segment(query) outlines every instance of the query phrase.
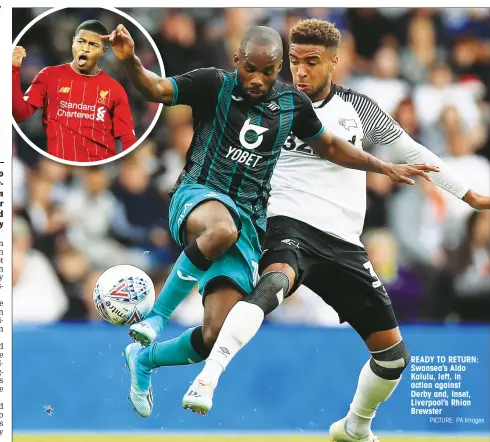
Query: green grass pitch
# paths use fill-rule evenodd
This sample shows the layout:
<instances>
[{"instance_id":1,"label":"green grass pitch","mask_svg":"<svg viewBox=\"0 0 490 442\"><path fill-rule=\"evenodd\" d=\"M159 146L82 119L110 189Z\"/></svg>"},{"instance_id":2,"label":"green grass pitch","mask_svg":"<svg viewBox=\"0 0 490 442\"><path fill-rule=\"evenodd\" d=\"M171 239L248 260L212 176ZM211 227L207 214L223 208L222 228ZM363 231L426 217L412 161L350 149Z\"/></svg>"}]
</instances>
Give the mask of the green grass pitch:
<instances>
[{"instance_id":1,"label":"green grass pitch","mask_svg":"<svg viewBox=\"0 0 490 442\"><path fill-rule=\"evenodd\" d=\"M324 435L318 436L299 436L292 435L284 436L280 435L276 436L252 436L242 435L218 436L220 435L206 436L191 435L185 436L175 436L139 435L135 434L126 436L120 435L99 435L44 435L40 436L32 435L14 435L13 442L143 442L248 442L328 442L328 438ZM380 438L380 442L489 442L489 437L430 436L387 436Z\"/></svg>"}]
</instances>

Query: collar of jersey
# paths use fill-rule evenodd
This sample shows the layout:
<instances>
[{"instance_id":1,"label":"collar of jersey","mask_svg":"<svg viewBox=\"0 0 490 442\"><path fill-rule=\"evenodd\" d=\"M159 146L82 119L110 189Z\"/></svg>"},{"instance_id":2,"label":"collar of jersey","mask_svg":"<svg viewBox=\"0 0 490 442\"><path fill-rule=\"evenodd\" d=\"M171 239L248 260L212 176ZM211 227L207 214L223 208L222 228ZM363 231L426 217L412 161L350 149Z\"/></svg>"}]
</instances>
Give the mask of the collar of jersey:
<instances>
[{"instance_id":1,"label":"collar of jersey","mask_svg":"<svg viewBox=\"0 0 490 442\"><path fill-rule=\"evenodd\" d=\"M71 61L70 63L66 63L73 72L79 75L86 77L94 77L99 75L100 73L101 75L102 70L100 67L99 70L96 74L89 75L87 74L83 74L81 73L76 71L71 64Z\"/></svg>"},{"instance_id":2,"label":"collar of jersey","mask_svg":"<svg viewBox=\"0 0 490 442\"><path fill-rule=\"evenodd\" d=\"M334 83L331 83L331 85L329 93L327 97L322 101L313 103L313 107L316 109L318 109L324 107L327 103L331 101L331 100L335 94L336 86Z\"/></svg>"}]
</instances>

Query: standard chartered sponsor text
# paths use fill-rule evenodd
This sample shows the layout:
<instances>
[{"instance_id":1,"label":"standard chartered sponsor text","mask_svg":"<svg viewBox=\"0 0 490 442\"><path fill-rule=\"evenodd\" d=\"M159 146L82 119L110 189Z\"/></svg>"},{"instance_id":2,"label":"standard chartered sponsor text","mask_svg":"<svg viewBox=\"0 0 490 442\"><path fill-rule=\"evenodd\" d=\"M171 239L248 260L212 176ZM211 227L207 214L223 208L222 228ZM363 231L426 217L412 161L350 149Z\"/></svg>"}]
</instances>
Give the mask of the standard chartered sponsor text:
<instances>
[{"instance_id":1,"label":"standard chartered sponsor text","mask_svg":"<svg viewBox=\"0 0 490 442\"><path fill-rule=\"evenodd\" d=\"M59 108L57 112L57 117L63 117L84 119L95 120L96 116L96 105L88 105L81 103L75 103L61 100L59 104ZM85 112L79 112L81 111L87 111Z\"/></svg>"}]
</instances>

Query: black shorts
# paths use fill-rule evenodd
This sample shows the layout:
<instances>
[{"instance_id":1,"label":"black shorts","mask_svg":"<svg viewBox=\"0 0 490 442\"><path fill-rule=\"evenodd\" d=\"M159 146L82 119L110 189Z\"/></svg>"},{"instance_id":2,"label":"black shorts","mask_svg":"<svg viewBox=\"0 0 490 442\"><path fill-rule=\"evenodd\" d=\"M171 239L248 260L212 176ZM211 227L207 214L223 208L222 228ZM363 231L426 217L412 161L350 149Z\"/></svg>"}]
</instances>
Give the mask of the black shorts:
<instances>
[{"instance_id":1,"label":"black shorts","mask_svg":"<svg viewBox=\"0 0 490 442\"><path fill-rule=\"evenodd\" d=\"M296 274L296 282L290 293L294 293L301 284L305 285L319 296L338 313L340 322L348 322L364 340L373 332L388 330L397 327L397 321L387 292L373 270L365 249L323 232L303 222L284 216L276 216L268 219L267 232L263 247L264 251L259 261L259 271L261 272L270 265L276 263L286 263L292 267Z\"/></svg>"}]
</instances>

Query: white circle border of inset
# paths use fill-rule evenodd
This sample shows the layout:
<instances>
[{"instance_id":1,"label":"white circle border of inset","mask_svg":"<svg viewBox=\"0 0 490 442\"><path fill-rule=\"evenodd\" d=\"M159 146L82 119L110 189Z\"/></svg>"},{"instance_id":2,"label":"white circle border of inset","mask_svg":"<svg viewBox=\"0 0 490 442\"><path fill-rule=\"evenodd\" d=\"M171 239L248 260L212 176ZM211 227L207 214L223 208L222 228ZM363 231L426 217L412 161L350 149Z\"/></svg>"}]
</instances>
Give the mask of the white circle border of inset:
<instances>
[{"instance_id":1,"label":"white circle border of inset","mask_svg":"<svg viewBox=\"0 0 490 442\"><path fill-rule=\"evenodd\" d=\"M128 149L118 154L103 160L91 162L80 162L64 160L48 153L37 146L24 134L12 116L13 125L17 132L26 143L40 154L52 160L66 165L75 166L97 166L113 162L127 155L139 146L148 136L155 126L159 119L163 109L163 104L160 102L155 116L145 133L137 140L135 144ZM165 71L162 58L154 41L150 35L143 26L139 24L136 20L127 14L113 7L105 7L91 8L87 7L86 9L105 9L121 16L131 22L140 30L150 43L156 55L161 72L161 76L165 78ZM44 12L29 23L19 34L13 42L12 52L20 40L31 27L46 16L58 11L73 8L67 7L55 7Z\"/></svg>"}]
</instances>

